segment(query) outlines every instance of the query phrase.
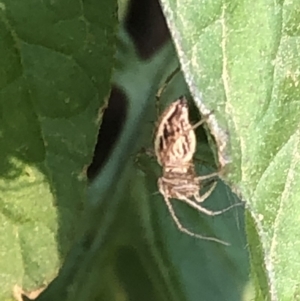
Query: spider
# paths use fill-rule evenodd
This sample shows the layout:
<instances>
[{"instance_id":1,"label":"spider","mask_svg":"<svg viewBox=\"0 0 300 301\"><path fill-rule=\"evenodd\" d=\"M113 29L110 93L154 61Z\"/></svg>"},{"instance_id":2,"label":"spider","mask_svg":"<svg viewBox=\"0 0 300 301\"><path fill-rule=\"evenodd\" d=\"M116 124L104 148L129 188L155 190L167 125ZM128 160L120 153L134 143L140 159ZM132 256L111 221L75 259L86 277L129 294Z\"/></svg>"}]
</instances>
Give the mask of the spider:
<instances>
[{"instance_id":1,"label":"spider","mask_svg":"<svg viewBox=\"0 0 300 301\"><path fill-rule=\"evenodd\" d=\"M179 230L193 237L214 241L227 245L229 244L216 238L203 236L192 232L183 226L177 217L170 201L171 198L177 199L186 203L195 209L208 215L213 216L218 215L230 209L238 204L233 205L220 211L212 211L205 208L199 204L207 199L216 187L217 183L216 180L209 190L202 195L199 194L201 183L204 180L213 178L218 176L217 172L202 176L197 176L194 166L193 157L196 150L196 137L194 129L204 123L207 117L192 126L189 120L188 105L187 101L185 97L180 97L177 101L173 102L164 112L159 119L155 136L154 147L158 163L163 167L163 174L158 180L158 185L159 191L164 198L165 202L172 217Z\"/></svg>"}]
</instances>

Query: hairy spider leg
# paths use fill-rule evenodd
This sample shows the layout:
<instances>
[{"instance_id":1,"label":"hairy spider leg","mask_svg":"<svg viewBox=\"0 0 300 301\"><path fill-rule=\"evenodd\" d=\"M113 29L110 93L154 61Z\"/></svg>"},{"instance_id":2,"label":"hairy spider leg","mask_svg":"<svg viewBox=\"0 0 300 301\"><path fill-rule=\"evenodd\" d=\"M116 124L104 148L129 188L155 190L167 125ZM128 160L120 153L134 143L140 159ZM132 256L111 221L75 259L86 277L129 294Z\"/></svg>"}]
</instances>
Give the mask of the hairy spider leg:
<instances>
[{"instance_id":1,"label":"hairy spider leg","mask_svg":"<svg viewBox=\"0 0 300 301\"><path fill-rule=\"evenodd\" d=\"M167 197L164 196L164 199L170 214L178 229L180 231L190 236L200 239L212 241L219 243L220 243L227 246L231 244L216 238L212 237L205 236L198 234L194 233L190 231L182 225L175 213L175 212L170 201Z\"/></svg>"}]
</instances>

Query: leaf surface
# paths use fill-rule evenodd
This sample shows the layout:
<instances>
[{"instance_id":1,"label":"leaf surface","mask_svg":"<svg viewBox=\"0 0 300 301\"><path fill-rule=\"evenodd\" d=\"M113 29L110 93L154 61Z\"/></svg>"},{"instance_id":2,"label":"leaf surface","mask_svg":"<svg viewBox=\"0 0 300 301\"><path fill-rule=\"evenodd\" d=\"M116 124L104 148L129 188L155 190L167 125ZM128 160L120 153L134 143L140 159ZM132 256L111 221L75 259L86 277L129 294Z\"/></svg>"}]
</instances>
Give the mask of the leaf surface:
<instances>
[{"instance_id":1,"label":"leaf surface","mask_svg":"<svg viewBox=\"0 0 300 301\"><path fill-rule=\"evenodd\" d=\"M115 3L68 1L55 2L30 0L25 2L5 0L1 2L0 13L0 124L1 142L0 185L1 189L0 200L0 255L0 300L10 300L14 286L20 287L26 292L31 292L47 285L56 275L73 241L77 228L76 222L81 215L86 193L86 181L85 170L91 160L100 118L99 109L105 105L105 98L109 92L109 83L113 66L114 42L116 20Z\"/></svg>"},{"instance_id":2,"label":"leaf surface","mask_svg":"<svg viewBox=\"0 0 300 301\"><path fill-rule=\"evenodd\" d=\"M255 1L189 1L185 3L169 0L162 0L163 8L174 39L186 79L197 104L203 113L213 109L216 117L215 122L211 122L210 127L220 147L226 143L226 156L221 157L221 162L230 158L230 181L248 203L250 214L247 214L248 243L252 262L252 280L256 287L256 300L293 300L299 293L299 265L292 259L300 257L299 238L296 234L299 222L298 212L299 208L299 115L300 111L299 98L299 26L299 4L295 1L288 2L263 0Z\"/></svg>"}]
</instances>

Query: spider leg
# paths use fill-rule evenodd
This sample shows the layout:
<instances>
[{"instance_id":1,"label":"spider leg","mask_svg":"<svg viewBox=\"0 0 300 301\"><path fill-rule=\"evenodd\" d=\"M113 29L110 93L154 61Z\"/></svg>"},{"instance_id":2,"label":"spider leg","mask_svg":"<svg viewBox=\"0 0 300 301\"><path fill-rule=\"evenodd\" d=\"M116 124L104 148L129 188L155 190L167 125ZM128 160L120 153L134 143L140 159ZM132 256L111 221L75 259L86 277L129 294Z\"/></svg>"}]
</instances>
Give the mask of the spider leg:
<instances>
[{"instance_id":1,"label":"spider leg","mask_svg":"<svg viewBox=\"0 0 300 301\"><path fill-rule=\"evenodd\" d=\"M202 207L201 208L205 210L201 211L209 215L218 215L223 213L237 206L245 205L243 204L245 203L241 202L228 206L228 207L218 211L212 211ZM205 201L209 196L215 188L217 184L217 182L215 182L209 190L201 196L200 197L199 193L198 193L194 195L195 200L200 203L201 202Z\"/></svg>"},{"instance_id":2,"label":"spider leg","mask_svg":"<svg viewBox=\"0 0 300 301\"><path fill-rule=\"evenodd\" d=\"M200 212L202 212L210 216L214 216L219 215L237 206L243 205L243 203L237 203L230 206L224 209L217 211L213 211L205 208L197 204L183 195L180 195L178 199L186 203L192 207ZM198 195L194 195L195 199L199 202L203 202L209 195L215 187L215 185L213 185L212 188L203 195L201 197Z\"/></svg>"},{"instance_id":3,"label":"spider leg","mask_svg":"<svg viewBox=\"0 0 300 301\"><path fill-rule=\"evenodd\" d=\"M218 177L219 175L219 173L217 172L215 172L207 175L196 177L197 180L201 181L215 177Z\"/></svg>"},{"instance_id":4,"label":"spider leg","mask_svg":"<svg viewBox=\"0 0 300 301\"><path fill-rule=\"evenodd\" d=\"M201 206L193 202L193 201L182 195L180 196L180 200L186 203L195 209L200 212L202 212L210 216L214 216L223 213L223 211L212 211Z\"/></svg>"},{"instance_id":5,"label":"spider leg","mask_svg":"<svg viewBox=\"0 0 300 301\"><path fill-rule=\"evenodd\" d=\"M214 113L213 112L212 110L211 112L204 116L201 120L197 122L193 125L192 125L184 132L185 134L189 132L189 131L193 131L200 126L205 123L210 115Z\"/></svg>"},{"instance_id":6,"label":"spider leg","mask_svg":"<svg viewBox=\"0 0 300 301\"><path fill-rule=\"evenodd\" d=\"M202 235L194 233L190 231L182 225L175 213L175 212L170 201L167 197L164 196L164 199L170 214L178 229L180 231L190 236L200 239L206 240L213 241L226 245L230 245L230 244L226 242L213 237L202 236Z\"/></svg>"},{"instance_id":7,"label":"spider leg","mask_svg":"<svg viewBox=\"0 0 300 301\"><path fill-rule=\"evenodd\" d=\"M204 202L211 194L215 188L217 184L216 180L211 186L204 194L200 196L198 192L194 195L195 200L199 203Z\"/></svg>"},{"instance_id":8,"label":"spider leg","mask_svg":"<svg viewBox=\"0 0 300 301\"><path fill-rule=\"evenodd\" d=\"M186 203L195 209L208 215L211 216L219 215L233 208L234 207L243 205L245 204L241 203L234 204L224 209L217 211L213 211L205 208L195 203L183 195L180 195L180 198L178 198L179 200L184 202ZM195 199L199 202L203 202L208 196L207 193L211 191L209 189L202 197L194 195ZM214 189L214 186L213 187Z\"/></svg>"},{"instance_id":9,"label":"spider leg","mask_svg":"<svg viewBox=\"0 0 300 301\"><path fill-rule=\"evenodd\" d=\"M201 120L197 122L193 125L191 126L190 130L194 130L198 127L200 126L207 121L207 119L213 112L212 110L210 113L204 116Z\"/></svg>"}]
</instances>

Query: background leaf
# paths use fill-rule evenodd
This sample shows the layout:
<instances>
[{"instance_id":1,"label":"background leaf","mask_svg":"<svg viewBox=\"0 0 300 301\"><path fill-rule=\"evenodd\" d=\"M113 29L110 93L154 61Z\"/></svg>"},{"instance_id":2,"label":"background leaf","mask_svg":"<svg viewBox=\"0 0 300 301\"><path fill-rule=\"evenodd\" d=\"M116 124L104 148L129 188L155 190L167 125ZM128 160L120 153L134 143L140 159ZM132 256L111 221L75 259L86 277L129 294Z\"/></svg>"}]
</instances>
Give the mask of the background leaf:
<instances>
[{"instance_id":1,"label":"background leaf","mask_svg":"<svg viewBox=\"0 0 300 301\"><path fill-rule=\"evenodd\" d=\"M0 264L0 300L8 300L15 285L29 292L47 285L56 275L63 259L68 251L77 231L76 221L81 215L85 198L86 184L85 169L91 160L100 118L99 108L105 106L104 99L109 91L109 85L113 62L114 39L116 24L116 2L104 3L96 1L81 2L77 1L42 2L33 0L23 2L6 0L1 2L0 17L0 55L1 59L0 88L0 107L1 157L0 176L1 194L0 201L1 215L0 252L2 257Z\"/></svg>"}]
</instances>

